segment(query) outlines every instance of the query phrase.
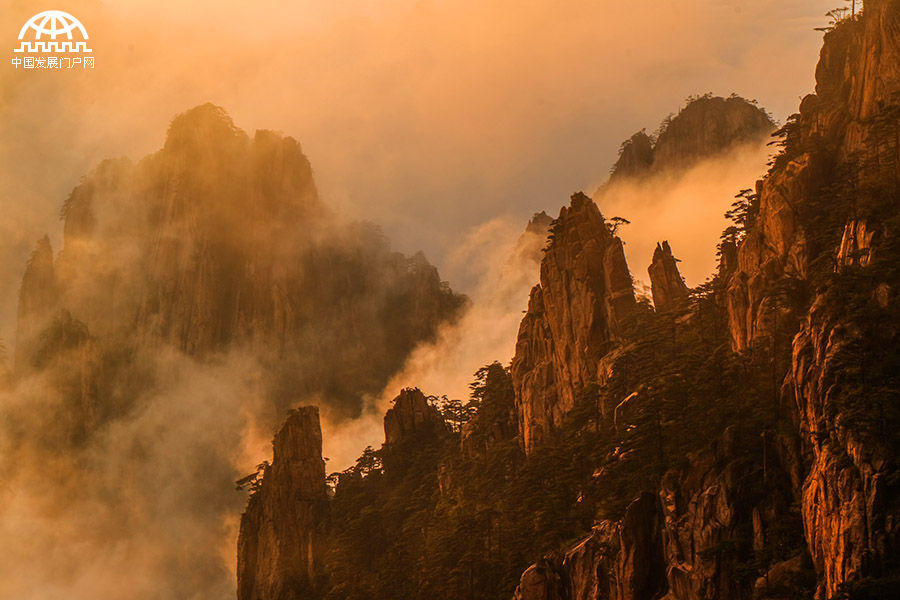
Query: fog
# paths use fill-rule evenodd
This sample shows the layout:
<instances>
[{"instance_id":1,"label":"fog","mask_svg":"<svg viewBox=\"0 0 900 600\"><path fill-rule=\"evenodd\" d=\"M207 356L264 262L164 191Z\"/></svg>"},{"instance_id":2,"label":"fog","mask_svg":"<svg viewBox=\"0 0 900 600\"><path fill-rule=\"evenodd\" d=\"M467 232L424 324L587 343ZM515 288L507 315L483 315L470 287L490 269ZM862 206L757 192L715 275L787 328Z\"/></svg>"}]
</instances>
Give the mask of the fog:
<instances>
[{"instance_id":1,"label":"fog","mask_svg":"<svg viewBox=\"0 0 900 600\"><path fill-rule=\"evenodd\" d=\"M232 465L244 460L241 432L245 426L245 409L262 394L252 359L236 354L211 364L200 365L172 352L151 359L166 376L160 389L147 396L129 418L114 422L78 453L57 444L62 431L46 418L59 409L53 386L38 378L21 382L14 394L2 394L3 424L16 423L16 429L4 428L0 443L5 475L0 491L4 506L0 514L0 538L6 548L0 574L0 597L21 599L108 598L219 598L231 596L236 520L246 496L233 490L234 474L238 472ZM233 449L220 460L224 447Z\"/></svg>"},{"instance_id":2,"label":"fog","mask_svg":"<svg viewBox=\"0 0 900 600\"><path fill-rule=\"evenodd\" d=\"M687 284L693 288L713 274L717 264L716 247L721 233L728 225L724 215L738 191L754 187L754 183L766 169L773 150L765 141L740 145L721 155L700 162L682 170L665 170L646 177L617 181L593 196L605 218L620 216L631 221L619 229L618 235L623 239L626 257L633 277L639 285L649 286L648 268L657 242L668 240L677 259L681 260L679 269Z\"/></svg>"},{"instance_id":3,"label":"fog","mask_svg":"<svg viewBox=\"0 0 900 600\"><path fill-rule=\"evenodd\" d=\"M13 275L36 237L51 230L60 202L82 174L102 158L126 155L136 158L160 146L167 122L178 112L207 101L224 106L241 127L279 129L299 139L313 163L320 188L330 204L378 222L403 251L423 250L440 268L461 232L501 215L525 220L531 213L563 203L573 191L601 183L622 139L677 109L687 95L709 91L755 98L781 120L795 110L799 96L809 92L821 35L813 31L833 2L802 0L796 2L721 0L606 2L591 0L521 2L360 0L349 3L297 2L98 2L94 0L56 4L80 18L90 34L97 66L91 73L14 72L7 59L0 70L0 201L4 203L3 273ZM46 6L31 0L0 1L0 36L11 50L22 22ZM9 298L18 278L5 276L0 298ZM0 327L0 337L10 339L8 317ZM467 283L445 269L444 275L461 286Z\"/></svg>"},{"instance_id":4,"label":"fog","mask_svg":"<svg viewBox=\"0 0 900 600\"><path fill-rule=\"evenodd\" d=\"M62 247L61 206L73 187L104 158L127 156L135 161L162 147L172 117L206 101L225 107L243 130L274 129L299 139L312 165L320 200L344 219L378 223L395 248L410 254L421 249L457 291L468 293L472 305L456 324L443 324L434 341L415 348L385 386L359 399L360 417L324 410L325 449L330 471L346 467L365 445L381 443L382 412L401 386L417 385L426 393L461 397L478 366L511 359L518 324L538 269L532 252L543 240L521 236L529 216L543 209L553 216L574 190L592 191L603 183L621 141L677 110L691 93L737 94L756 99L782 121L795 110L799 97L811 91L824 13L834 2L709 0L608 2L596 0L514 2L508 1L278 2L72 1L51 6L78 16L89 33L97 68L81 72L16 71L9 62L21 24L48 5L28 0L0 0L0 43L9 53L0 70L0 337L13 355L17 296L26 261L37 239L47 233L56 252ZM0 597L28 599L161 598L217 598L233 595L234 541L245 494L233 490L232 482L269 456L277 412L267 397L272 391L258 349L240 344L203 361L165 345L144 345L133 358L155 383L133 401L125 417L112 419L73 452L65 439L65 403L58 378L84 357L69 355L52 369L33 373L0 395L0 543L13 551L0 563ZM689 284L701 282L712 270L721 217L738 189L750 187L765 169L766 148L754 145L680 172L617 185L598 199L603 214L632 220L622 231L632 274L643 279L655 242L668 238ZM123 273L141 259L134 250L109 257ZM294 399L329 406L329 399L313 394ZM83 275L85 289L106 263Z\"/></svg>"}]
</instances>

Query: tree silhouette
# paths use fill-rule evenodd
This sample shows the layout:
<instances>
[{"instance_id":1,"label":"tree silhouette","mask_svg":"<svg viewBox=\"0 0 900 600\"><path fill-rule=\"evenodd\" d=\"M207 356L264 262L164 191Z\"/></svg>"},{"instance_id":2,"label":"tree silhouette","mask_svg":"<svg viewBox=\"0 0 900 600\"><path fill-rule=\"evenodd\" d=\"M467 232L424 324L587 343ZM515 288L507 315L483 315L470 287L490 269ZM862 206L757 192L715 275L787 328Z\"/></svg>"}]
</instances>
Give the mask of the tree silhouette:
<instances>
[{"instance_id":1,"label":"tree silhouette","mask_svg":"<svg viewBox=\"0 0 900 600\"><path fill-rule=\"evenodd\" d=\"M632 223L623 217L615 216L607 220L607 226L609 230L612 235L616 235L618 230L622 226Z\"/></svg>"}]
</instances>

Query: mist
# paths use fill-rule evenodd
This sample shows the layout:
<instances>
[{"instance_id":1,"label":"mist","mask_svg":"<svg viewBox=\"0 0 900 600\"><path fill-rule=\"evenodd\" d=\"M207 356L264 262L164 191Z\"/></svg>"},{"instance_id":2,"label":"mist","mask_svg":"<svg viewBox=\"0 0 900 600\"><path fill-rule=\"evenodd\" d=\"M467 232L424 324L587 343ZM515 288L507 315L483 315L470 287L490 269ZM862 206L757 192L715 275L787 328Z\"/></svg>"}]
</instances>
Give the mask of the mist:
<instances>
[{"instance_id":1,"label":"mist","mask_svg":"<svg viewBox=\"0 0 900 600\"><path fill-rule=\"evenodd\" d=\"M623 239L626 257L632 275L638 286L649 286L648 268L657 242L668 240L675 256L680 260L679 269L688 286L694 287L713 275L717 265L716 246L728 222L724 216L739 191L754 187L756 181L765 173L772 150L765 139L757 142L739 145L722 155L703 160L685 169L666 170L644 177L616 181L594 194L594 200L606 218L620 216L631 222L618 230L618 235Z\"/></svg>"},{"instance_id":2,"label":"mist","mask_svg":"<svg viewBox=\"0 0 900 600\"><path fill-rule=\"evenodd\" d=\"M235 354L204 366L170 350L161 355L140 357L165 374L164 384L145 396L130 417L114 422L76 452L64 451L59 439L67 433L47 417L57 412L62 401L53 385L40 376L21 382L14 392L2 394L3 427L0 445L6 474L0 492L3 504L0 537L7 546L0 579L0 597L34 599L77 598L219 598L233 595L231 576L236 519L246 499L233 489L233 482L244 462L242 436L247 411L253 412L263 393L252 358ZM233 449L221 459L223 448Z\"/></svg>"},{"instance_id":3,"label":"mist","mask_svg":"<svg viewBox=\"0 0 900 600\"><path fill-rule=\"evenodd\" d=\"M816 28L832 4L823 0L741 2L737 0L615 3L578 0L571 2L438 2L268 3L101 2L84 0L55 5L79 17L89 32L98 67L89 73L15 72L7 60L0 71L0 197L7 215L0 256L5 273L0 337L10 340L10 301L27 251L40 234L52 232L61 199L94 164L105 158L125 155L136 158L158 147L171 116L208 100L226 108L241 127L279 129L299 139L315 165L317 181L329 204L379 223L401 251L423 250L441 269L458 233L502 215L521 220L603 180L622 139L676 109L688 95L709 91L755 98L782 121L812 87L812 68L821 38ZM35 1L0 1L0 35L12 48L21 23L45 6ZM441 272L458 286L472 286L445 269Z\"/></svg>"},{"instance_id":4,"label":"mist","mask_svg":"<svg viewBox=\"0 0 900 600\"><path fill-rule=\"evenodd\" d=\"M421 254L409 257L394 251L381 232L370 224L340 218L320 202L310 167L296 140L263 130L250 135L237 128L223 109L207 103L174 117L162 149L134 163L127 160L104 161L83 178L62 205L64 239L54 250L46 238L37 243L18 294L17 334L12 377L0 383L0 467L7 475L0 490L0 534L3 540L28 539L0 567L0 594L24 598L66 597L215 598L232 591L237 518L248 496L233 483L271 457L271 438L292 406L317 404L327 424L341 426L366 413L368 397L378 394L417 344L437 339L437 330L460 317L467 300L451 291ZM361 448L348 446L338 460L350 462Z\"/></svg>"}]
</instances>

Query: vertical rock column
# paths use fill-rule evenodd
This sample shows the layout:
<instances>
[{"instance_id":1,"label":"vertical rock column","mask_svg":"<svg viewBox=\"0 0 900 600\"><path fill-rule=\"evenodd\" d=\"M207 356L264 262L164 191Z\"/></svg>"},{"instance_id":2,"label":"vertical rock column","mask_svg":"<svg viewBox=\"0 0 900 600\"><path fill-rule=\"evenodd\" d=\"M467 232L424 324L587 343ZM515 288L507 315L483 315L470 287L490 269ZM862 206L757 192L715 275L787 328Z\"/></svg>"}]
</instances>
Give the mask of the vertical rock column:
<instances>
[{"instance_id":1,"label":"vertical rock column","mask_svg":"<svg viewBox=\"0 0 900 600\"><path fill-rule=\"evenodd\" d=\"M661 243L657 245L653 255L652 262L648 269L648 273L650 277L653 300L657 312L665 312L679 308L687 301L689 291L678 269L676 260L667 241Z\"/></svg>"},{"instance_id":2,"label":"vertical rock column","mask_svg":"<svg viewBox=\"0 0 900 600\"><path fill-rule=\"evenodd\" d=\"M550 243L541 265L541 283L532 290L527 313L521 323L511 370L515 390L520 432L527 453L542 442L574 406L578 396L586 387L598 381L601 360L622 337L623 321L635 306L633 287L621 240L612 233L595 203L581 192L572 196L570 205L563 208L551 231Z\"/></svg>"},{"instance_id":3,"label":"vertical rock column","mask_svg":"<svg viewBox=\"0 0 900 600\"><path fill-rule=\"evenodd\" d=\"M320 557L318 528L326 497L325 470L322 454L322 437L317 407L303 407L293 411L275 437L272 464L266 468L259 488L251 495L247 508L242 517L238 545L238 600L297 600L315 597L315 581Z\"/></svg>"}]
</instances>

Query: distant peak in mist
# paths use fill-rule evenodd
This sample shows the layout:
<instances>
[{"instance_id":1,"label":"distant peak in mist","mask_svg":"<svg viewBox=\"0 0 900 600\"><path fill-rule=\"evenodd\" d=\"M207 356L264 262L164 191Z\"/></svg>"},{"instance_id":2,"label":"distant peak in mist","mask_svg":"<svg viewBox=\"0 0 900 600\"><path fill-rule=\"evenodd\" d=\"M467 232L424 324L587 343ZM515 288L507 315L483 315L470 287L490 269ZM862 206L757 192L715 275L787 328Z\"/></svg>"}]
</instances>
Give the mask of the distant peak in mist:
<instances>
[{"instance_id":1,"label":"distant peak in mist","mask_svg":"<svg viewBox=\"0 0 900 600\"><path fill-rule=\"evenodd\" d=\"M668 238L678 249L680 258L684 260L679 269L689 285L695 285L705 279L716 267L712 252L726 223L723 216L737 191L749 187L765 172L769 154L766 143L776 126L768 112L753 102L733 94L726 98L707 95L691 98L679 112L666 117L653 134L641 129L621 145L619 156L607 181L593 195L605 214L627 218L632 224L622 230L621 236L626 245L626 256L633 265L649 264L658 240Z\"/></svg>"},{"instance_id":2,"label":"distant peak in mist","mask_svg":"<svg viewBox=\"0 0 900 600\"><path fill-rule=\"evenodd\" d=\"M241 137L246 139L246 135L236 127L233 121L224 108L210 103L206 103L188 110L176 116L172 121L168 130L165 147L168 149L173 146L188 140L217 139L224 137Z\"/></svg>"},{"instance_id":3,"label":"distant peak in mist","mask_svg":"<svg viewBox=\"0 0 900 600\"><path fill-rule=\"evenodd\" d=\"M544 210L538 213L535 213L529 221L526 227L526 233L530 233L546 235L547 231L551 225L553 220Z\"/></svg>"},{"instance_id":4,"label":"distant peak in mist","mask_svg":"<svg viewBox=\"0 0 900 600\"><path fill-rule=\"evenodd\" d=\"M755 103L736 95L726 98L708 95L692 98L679 112L664 119L654 134L647 134L645 130L636 133L621 145L619 157L611 172L610 182L624 178L641 176L673 168L686 168L700 160L718 155L739 144L764 137L774 129L775 124L769 114Z\"/></svg>"}]
</instances>

